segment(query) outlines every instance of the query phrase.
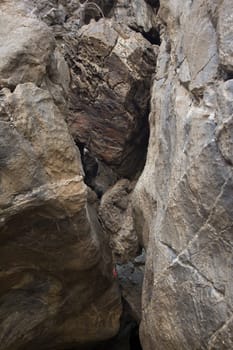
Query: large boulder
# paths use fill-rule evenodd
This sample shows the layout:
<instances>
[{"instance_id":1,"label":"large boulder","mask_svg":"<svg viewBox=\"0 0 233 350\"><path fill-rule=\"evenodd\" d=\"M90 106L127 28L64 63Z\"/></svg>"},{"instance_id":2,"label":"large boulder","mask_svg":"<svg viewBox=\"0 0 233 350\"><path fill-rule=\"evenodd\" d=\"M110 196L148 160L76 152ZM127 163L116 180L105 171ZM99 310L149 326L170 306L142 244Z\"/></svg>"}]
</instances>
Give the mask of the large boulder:
<instances>
[{"instance_id":1,"label":"large boulder","mask_svg":"<svg viewBox=\"0 0 233 350\"><path fill-rule=\"evenodd\" d=\"M48 28L39 22L16 14L12 8L0 18L0 39L4 49L1 49L0 76L1 89L0 94L0 267L0 350L63 348L92 343L112 337L118 332L121 307L119 292L112 271L113 266L106 239L99 225L96 214L94 197L83 182L83 171L78 150L75 145L64 120L64 99L60 100L63 92L68 88L68 82L64 85L63 77L69 78L65 62L54 50L54 41Z\"/></svg>"},{"instance_id":2,"label":"large boulder","mask_svg":"<svg viewBox=\"0 0 233 350\"><path fill-rule=\"evenodd\" d=\"M157 71L152 90L150 122L150 139L146 166L136 186L133 197L135 219L135 225L138 231L143 231L143 240L147 250L145 277L143 289L141 339L144 350L233 349L232 337L233 325L232 319L233 307L232 263L233 253L232 247L233 201L232 145L233 86L231 61L232 37L230 25L232 8L230 1L198 1L161 1L159 13L161 23L165 24L158 58Z\"/></svg>"},{"instance_id":3,"label":"large boulder","mask_svg":"<svg viewBox=\"0 0 233 350\"><path fill-rule=\"evenodd\" d=\"M50 56L54 48L55 44L54 40L48 29L44 24L34 19L24 17L19 15L10 14L0 9L0 26L1 30L0 35L0 44L1 48L0 55L0 87L8 87L13 90L17 84L28 82L33 82L40 86L46 75L46 68L49 64Z\"/></svg>"},{"instance_id":4,"label":"large boulder","mask_svg":"<svg viewBox=\"0 0 233 350\"><path fill-rule=\"evenodd\" d=\"M122 176L132 176L143 163L143 156L145 152L148 129L147 127L148 105L152 75L155 69L155 61L156 57L154 48L142 35L131 30L124 25L120 26L112 20L103 19L97 22L92 21L89 25L83 26L76 36L72 35L67 39L68 47L67 58L72 68L72 86L71 111L68 122L73 137L86 145L90 152L98 158L114 168Z\"/></svg>"}]
</instances>

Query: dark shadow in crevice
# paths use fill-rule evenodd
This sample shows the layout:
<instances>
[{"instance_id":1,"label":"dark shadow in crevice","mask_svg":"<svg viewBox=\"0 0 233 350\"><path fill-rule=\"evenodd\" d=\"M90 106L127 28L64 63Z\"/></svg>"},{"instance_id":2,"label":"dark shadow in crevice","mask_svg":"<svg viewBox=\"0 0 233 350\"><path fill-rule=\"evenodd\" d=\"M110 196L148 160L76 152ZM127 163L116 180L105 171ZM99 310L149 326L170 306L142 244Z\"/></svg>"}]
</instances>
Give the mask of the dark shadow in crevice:
<instances>
[{"instance_id":1,"label":"dark shadow in crevice","mask_svg":"<svg viewBox=\"0 0 233 350\"><path fill-rule=\"evenodd\" d=\"M130 308L127 302L123 299L122 301L123 305L123 313L121 317L120 324L120 329L117 335L113 338L107 341L101 343L92 348L91 350L142 350L142 349L139 337L139 326L138 322L134 319L129 310Z\"/></svg>"},{"instance_id":2,"label":"dark shadow in crevice","mask_svg":"<svg viewBox=\"0 0 233 350\"><path fill-rule=\"evenodd\" d=\"M159 8L160 6L160 0L146 0L146 1L151 7L155 8Z\"/></svg>"},{"instance_id":3,"label":"dark shadow in crevice","mask_svg":"<svg viewBox=\"0 0 233 350\"><path fill-rule=\"evenodd\" d=\"M160 35L159 31L155 28L152 28L148 31L147 32L140 28L140 29L134 26L130 26L130 28L134 31L138 33L141 33L142 36L153 45L157 45L160 46L161 42Z\"/></svg>"},{"instance_id":4,"label":"dark shadow in crevice","mask_svg":"<svg viewBox=\"0 0 233 350\"><path fill-rule=\"evenodd\" d=\"M137 325L132 331L130 337L130 350L142 350L142 349L139 336L139 326Z\"/></svg>"},{"instance_id":5,"label":"dark shadow in crevice","mask_svg":"<svg viewBox=\"0 0 233 350\"><path fill-rule=\"evenodd\" d=\"M98 163L97 159L93 156L91 154L87 148L86 149L85 144L76 139L75 142L80 152L82 164L84 172L84 183L93 190L96 194L98 198L101 198L103 194L102 190L95 185L95 179L97 175L98 171Z\"/></svg>"},{"instance_id":6,"label":"dark shadow in crevice","mask_svg":"<svg viewBox=\"0 0 233 350\"><path fill-rule=\"evenodd\" d=\"M220 67L219 69L218 76L219 74L219 79L223 79L223 81L225 81L232 80L233 78L233 71L229 70L225 67Z\"/></svg>"},{"instance_id":7,"label":"dark shadow in crevice","mask_svg":"<svg viewBox=\"0 0 233 350\"><path fill-rule=\"evenodd\" d=\"M233 78L233 72L226 72L228 71L224 72L223 77L224 81L232 80Z\"/></svg>"},{"instance_id":8,"label":"dark shadow in crevice","mask_svg":"<svg viewBox=\"0 0 233 350\"><path fill-rule=\"evenodd\" d=\"M146 40L147 39L152 45L156 45L160 46L161 42L160 35L158 31L154 28L153 27L150 31L146 32L143 31L142 34Z\"/></svg>"}]
</instances>

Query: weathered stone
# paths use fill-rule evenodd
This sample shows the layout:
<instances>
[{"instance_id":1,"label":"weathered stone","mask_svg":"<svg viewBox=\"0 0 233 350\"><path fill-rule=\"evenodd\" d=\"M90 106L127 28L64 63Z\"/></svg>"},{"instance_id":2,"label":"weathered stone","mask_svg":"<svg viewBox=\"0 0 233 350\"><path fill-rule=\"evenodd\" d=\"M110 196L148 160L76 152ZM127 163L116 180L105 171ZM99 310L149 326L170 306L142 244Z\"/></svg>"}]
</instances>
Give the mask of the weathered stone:
<instances>
[{"instance_id":1,"label":"weathered stone","mask_svg":"<svg viewBox=\"0 0 233 350\"><path fill-rule=\"evenodd\" d=\"M59 101L64 91L68 94L69 72L64 60L54 51L54 41L49 30L37 21L15 14L12 6L9 13L1 17L0 36L4 45L1 51L0 74L1 89L0 94L0 261L0 350L64 348L84 345L110 338L118 332L121 309L120 295L112 273L113 266L107 240L98 222L93 198L91 199L83 180L83 171L78 150L68 131L62 110L57 107L66 100Z\"/></svg>"},{"instance_id":2,"label":"weathered stone","mask_svg":"<svg viewBox=\"0 0 233 350\"><path fill-rule=\"evenodd\" d=\"M142 287L144 275L145 255L143 251L142 254L138 256L130 262L123 264L117 264L117 270L119 282L120 287L122 296L126 301L128 305L128 312L134 320L136 320L139 324L141 320L141 301Z\"/></svg>"},{"instance_id":3,"label":"weathered stone","mask_svg":"<svg viewBox=\"0 0 233 350\"><path fill-rule=\"evenodd\" d=\"M47 91L39 89L32 83L18 85L13 94L7 91L2 103L6 106L6 113L1 115L1 194L0 198L1 216L1 293L2 305L0 309L1 329L1 343L0 348L5 350L12 347L26 349L43 345L45 349L50 343L51 336L56 334L56 340L52 339L52 345L79 343L101 340L112 336L117 332L120 307L117 290L113 288L111 259L104 250L104 242L101 243L100 233L93 209L87 206L87 195L86 188L82 180L82 171L77 151L69 135L63 118ZM104 309L101 301L104 295ZM108 302L113 305L107 308ZM93 315L92 308L96 310Z\"/></svg>"},{"instance_id":4,"label":"weathered stone","mask_svg":"<svg viewBox=\"0 0 233 350\"><path fill-rule=\"evenodd\" d=\"M133 193L135 229L143 231L143 240L147 250L145 278L143 286L141 339L144 350L232 349L233 345L231 336L232 328L233 299L231 274L232 268L233 184L232 161L232 81L223 82L219 79L222 67L230 73L230 39L223 39L223 22L227 26L230 15L224 17L222 12L231 14L231 6L225 2L197 2L169 1L160 1L159 17L166 25L163 30L156 75L151 93L150 138L146 165ZM221 38L220 62L218 56L217 37ZM219 15L221 24L217 26ZM230 35L230 29L224 33Z\"/></svg>"},{"instance_id":5,"label":"weathered stone","mask_svg":"<svg viewBox=\"0 0 233 350\"><path fill-rule=\"evenodd\" d=\"M72 37L68 40L69 57L70 65L72 69L73 88L72 111L68 121L73 137L84 143L91 153L99 159L112 166L119 175L132 176L143 162L143 153L146 148L148 103L151 76L154 70L155 56L152 45L139 34L129 30L126 26L120 27L115 22L108 20L101 20L97 22L92 22L87 26L83 26L76 38Z\"/></svg>"},{"instance_id":6,"label":"weathered stone","mask_svg":"<svg viewBox=\"0 0 233 350\"><path fill-rule=\"evenodd\" d=\"M219 12L218 27L219 35L219 50L220 62L221 64L227 72L232 72L233 70L233 48L232 44L233 30L232 6L232 4L230 0L224 0L220 6L218 10Z\"/></svg>"},{"instance_id":7,"label":"weathered stone","mask_svg":"<svg viewBox=\"0 0 233 350\"><path fill-rule=\"evenodd\" d=\"M1 12L0 17L0 26L2 29L0 33L0 44L1 48L0 57L0 87L8 87L12 89L16 87L17 84L33 81L36 85L41 85L42 82L46 75L46 68L49 63L51 53L54 49L55 43L53 39L45 25L34 19L9 14Z\"/></svg>"},{"instance_id":8,"label":"weathered stone","mask_svg":"<svg viewBox=\"0 0 233 350\"><path fill-rule=\"evenodd\" d=\"M148 0L148 2L136 0L128 1L130 0L118 0L114 8L113 14L116 21L125 23L132 28L134 28L138 31L146 33L152 30L156 25L156 9L152 8L154 7Z\"/></svg>"},{"instance_id":9,"label":"weathered stone","mask_svg":"<svg viewBox=\"0 0 233 350\"><path fill-rule=\"evenodd\" d=\"M233 197L233 138L232 21L231 0L154 0L89 1L41 0L5 0L1 2L0 38L1 48L0 59L0 242L0 350L53 349L88 346L100 341L100 349L129 349L131 325L126 322L117 337L104 345L101 341L115 335L119 327L120 303L108 243L112 247L122 294L129 309L125 310L139 322L141 315L141 287L144 269L144 257L134 257L143 244L146 249L146 266L143 287L141 337L144 350L232 349L233 313L232 257ZM124 178L114 184L121 176L136 178L143 165L146 147L148 103L151 96L150 137L146 165L136 187ZM83 173L78 151L68 132L63 116L66 116L75 141L82 149ZM83 177L99 198L83 182ZM157 50L161 37L161 45L156 63ZM151 77L156 70L151 91ZM49 24L50 29L35 18ZM71 77L63 53L71 69ZM54 32L58 46L55 51ZM70 110L67 114L68 98Z\"/></svg>"},{"instance_id":10,"label":"weathered stone","mask_svg":"<svg viewBox=\"0 0 233 350\"><path fill-rule=\"evenodd\" d=\"M135 257L139 248L139 242L134 228L132 216L132 210L130 202L130 193L133 187L132 183L125 179L121 179L112 187L102 197L99 209L99 216L104 227L108 235L115 262L127 262L131 258Z\"/></svg>"}]
</instances>

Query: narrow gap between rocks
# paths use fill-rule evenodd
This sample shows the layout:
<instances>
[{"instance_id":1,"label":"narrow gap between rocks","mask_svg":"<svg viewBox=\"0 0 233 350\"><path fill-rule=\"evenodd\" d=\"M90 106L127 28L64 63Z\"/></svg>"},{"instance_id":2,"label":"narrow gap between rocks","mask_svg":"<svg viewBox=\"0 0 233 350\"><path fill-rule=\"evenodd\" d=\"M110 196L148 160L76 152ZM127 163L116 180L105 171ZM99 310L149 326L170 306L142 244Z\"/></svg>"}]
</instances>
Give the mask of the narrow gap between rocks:
<instances>
[{"instance_id":1,"label":"narrow gap between rocks","mask_svg":"<svg viewBox=\"0 0 233 350\"><path fill-rule=\"evenodd\" d=\"M139 335L139 327L140 321L133 313L128 303L121 292L122 297L123 311L120 322L120 328L118 334L114 337L103 342L85 347L85 350L142 350ZM101 198L110 186L104 187L100 186L96 180L99 175L101 176L101 167L103 163L104 165L108 175L111 171L115 172L117 165L110 165L105 164L93 155L86 144L77 139L75 139L76 144L79 149L84 172L84 181L87 186L96 193L99 203L101 203ZM145 165L149 139L149 123L150 103L149 101L147 108L147 114L141 126L141 130L140 135L136 135L133 138L135 146L131 159L136 159L135 152L140 155L141 163L137 165L135 173L130 179L135 181L141 174ZM122 271L122 277L127 279L127 283L131 282L131 288L134 288L135 280L140 279L142 285L143 277L143 271L145 259L140 266L135 268L134 263L135 261L143 255L145 258L145 253L140 252L133 262L129 261L125 264L119 265L119 269L127 270L129 265L133 269L127 276L127 272ZM161 45L160 33L156 27L146 32L138 28L131 28L136 32L140 32L145 39L153 45ZM114 179L112 185L114 185L119 180L128 177L118 173ZM152 1L153 5L157 7L159 3L158 1ZM89 23L88 12L84 22ZM76 347L68 350L81 350ZM119 277L119 284L121 288L121 281ZM128 154L125 159L128 163Z\"/></svg>"},{"instance_id":2,"label":"narrow gap between rocks","mask_svg":"<svg viewBox=\"0 0 233 350\"><path fill-rule=\"evenodd\" d=\"M138 33L141 33L142 36L153 45L157 45L160 46L161 44L160 34L158 30L156 28L152 28L148 31L147 32L138 28L134 27L135 26L130 26L131 29Z\"/></svg>"},{"instance_id":3,"label":"narrow gap between rocks","mask_svg":"<svg viewBox=\"0 0 233 350\"><path fill-rule=\"evenodd\" d=\"M233 72L227 71L226 70L223 74L224 81L232 80L233 78Z\"/></svg>"},{"instance_id":4,"label":"narrow gap between rocks","mask_svg":"<svg viewBox=\"0 0 233 350\"><path fill-rule=\"evenodd\" d=\"M122 299L123 305L123 313L121 317L121 324L120 329L117 335L111 339L99 343L99 344L87 346L84 348L80 349L77 347L66 349L67 350L143 350L140 342L139 333L139 324L130 313L130 307L124 298Z\"/></svg>"},{"instance_id":5,"label":"narrow gap between rocks","mask_svg":"<svg viewBox=\"0 0 233 350\"><path fill-rule=\"evenodd\" d=\"M160 45L161 43L159 32L153 28L150 31L146 32L142 32L143 37L147 40L153 45Z\"/></svg>"},{"instance_id":6,"label":"narrow gap between rocks","mask_svg":"<svg viewBox=\"0 0 233 350\"><path fill-rule=\"evenodd\" d=\"M120 166L122 173L118 168L119 164L108 164L97 158L92 152L95 153L95 149L91 149L91 145L80 136L76 136L75 142L80 152L84 173L84 182L90 189L96 193L98 204L100 206L102 197L108 189L114 185L119 180L127 178L131 181L136 182L143 170L146 161L149 139L149 124L150 100L141 116L139 131L137 130L127 145L130 151L122 157ZM121 318L119 331L117 335L111 339L97 344L87 345L84 350L142 350L139 335L139 330L140 316L138 317L133 313L130 306L124 297L123 292L121 292L122 297L123 311ZM124 264L119 264L119 269L122 277L118 276L120 288L125 283L127 287L132 289L137 288L142 285L145 260L143 262L135 263L136 259L146 254L140 253L136 256L134 261L128 261ZM140 109L144 102L143 90L148 87L147 83L139 87L132 88L128 97L129 102L128 107L132 113ZM98 20L102 17L108 17L113 5L105 9L101 4L102 0L96 0L97 7L86 9L83 23L88 24L93 19ZM139 33L152 45L161 45L160 33L157 28L151 28L148 32L138 27L131 29ZM158 10L159 4L159 0L148 0L147 2ZM73 71L78 76L82 75L82 71L79 66L73 65ZM103 173L105 178L110 177L111 181L102 185ZM81 350L78 346L66 350ZM129 174L129 169L132 163L133 174ZM102 9L99 12L98 8Z\"/></svg>"}]
</instances>

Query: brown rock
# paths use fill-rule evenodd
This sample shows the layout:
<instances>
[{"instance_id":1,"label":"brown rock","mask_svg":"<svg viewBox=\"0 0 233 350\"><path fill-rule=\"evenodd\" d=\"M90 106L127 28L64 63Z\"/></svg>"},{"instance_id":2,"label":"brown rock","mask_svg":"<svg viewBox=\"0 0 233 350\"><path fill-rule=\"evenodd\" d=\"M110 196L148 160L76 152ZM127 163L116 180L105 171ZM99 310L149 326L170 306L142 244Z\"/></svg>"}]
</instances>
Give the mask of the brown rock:
<instances>
[{"instance_id":1,"label":"brown rock","mask_svg":"<svg viewBox=\"0 0 233 350\"><path fill-rule=\"evenodd\" d=\"M232 10L232 4L230 0L224 0L218 9L219 17L218 15L219 37L219 50L220 62L225 70L230 73L232 73L233 69L233 50L232 45L233 29L233 22L231 8Z\"/></svg>"},{"instance_id":2,"label":"brown rock","mask_svg":"<svg viewBox=\"0 0 233 350\"><path fill-rule=\"evenodd\" d=\"M155 350L232 349L233 345L231 336L233 304L232 271L233 180L232 165L232 80L222 81L232 76L224 74L220 77L222 67L230 71L230 40L223 36L229 36L231 29L222 33L223 23L227 26L229 16L223 17L222 13L231 13L231 7L227 1L201 1L189 2L160 0L159 17L166 24L162 32L162 42L158 57L157 71L152 91L150 122L150 139L146 165L135 189L132 199L135 214L140 213L135 226L143 232L143 239L147 248L145 275L143 287L141 337L143 350ZM220 19L221 26L216 26Z\"/></svg>"},{"instance_id":3,"label":"brown rock","mask_svg":"<svg viewBox=\"0 0 233 350\"><path fill-rule=\"evenodd\" d=\"M18 85L13 95L6 91L7 95L3 101L9 114L1 114L1 194L0 198L1 216L1 298L0 319L1 349L25 347L23 349L40 346L49 347L51 336L56 336L56 340L52 340L53 345L95 341L110 337L117 333L120 302L117 291L113 286L111 259L104 248L94 211L91 207L86 208L87 196L86 188L82 180L82 171L77 151L69 135L63 118L47 91L39 89L32 83ZM104 293L104 307L101 303Z\"/></svg>"},{"instance_id":4,"label":"brown rock","mask_svg":"<svg viewBox=\"0 0 233 350\"><path fill-rule=\"evenodd\" d=\"M139 248L139 243L134 227L132 216L132 210L130 202L130 193L133 187L129 180L121 179L102 196L98 213L103 226L105 229L109 237L109 241L113 254L115 262L126 262L135 257Z\"/></svg>"},{"instance_id":5,"label":"brown rock","mask_svg":"<svg viewBox=\"0 0 233 350\"><path fill-rule=\"evenodd\" d=\"M151 76L154 71L155 57L152 45L139 34L130 30L126 26L120 27L113 21L104 19L97 22L91 22L88 26L84 26L75 38L70 36L68 43L70 52L68 60L72 69L73 88L72 107L72 113L68 119L69 124L73 137L84 143L91 153L113 167L120 175L132 176L143 162L143 154L148 130L147 125L148 104Z\"/></svg>"},{"instance_id":6,"label":"brown rock","mask_svg":"<svg viewBox=\"0 0 233 350\"><path fill-rule=\"evenodd\" d=\"M54 42L48 29L37 21L13 14L1 18L0 36L4 43L4 48L1 52L0 73L0 82L3 87L0 97L0 269L0 350L63 348L81 345L106 339L115 335L118 331L121 308L119 292L112 274L112 262L106 239L98 223L94 204L88 203L87 188L83 181L83 172L78 151L68 131L63 114L54 101L58 102L62 91L68 89L62 77L68 77L66 66L61 67L59 63L64 62L53 52Z\"/></svg>"}]
</instances>

